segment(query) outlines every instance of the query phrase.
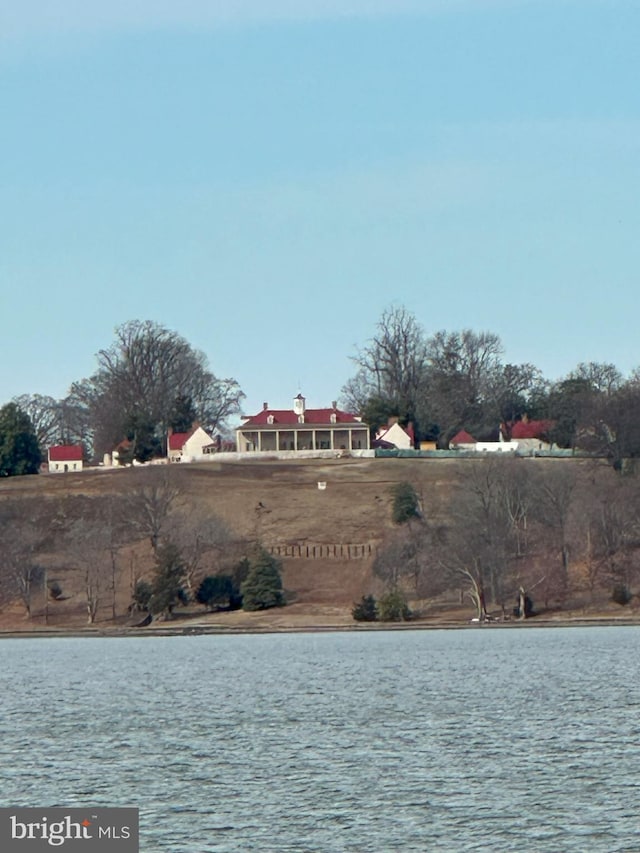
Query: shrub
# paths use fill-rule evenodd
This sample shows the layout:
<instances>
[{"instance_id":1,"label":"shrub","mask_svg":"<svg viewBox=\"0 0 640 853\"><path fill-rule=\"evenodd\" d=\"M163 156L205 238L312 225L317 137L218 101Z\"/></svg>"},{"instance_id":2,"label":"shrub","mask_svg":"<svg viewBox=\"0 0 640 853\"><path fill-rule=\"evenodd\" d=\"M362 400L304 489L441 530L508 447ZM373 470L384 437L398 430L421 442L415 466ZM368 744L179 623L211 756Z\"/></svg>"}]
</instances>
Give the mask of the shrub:
<instances>
[{"instance_id":1,"label":"shrub","mask_svg":"<svg viewBox=\"0 0 640 853\"><path fill-rule=\"evenodd\" d=\"M136 609L141 610L148 610L153 590L151 584L143 580L138 580L135 586L133 597L133 603Z\"/></svg>"},{"instance_id":2,"label":"shrub","mask_svg":"<svg viewBox=\"0 0 640 853\"><path fill-rule=\"evenodd\" d=\"M63 594L63 590L59 582L54 580L48 583L48 592L51 599L55 600L59 600Z\"/></svg>"},{"instance_id":3,"label":"shrub","mask_svg":"<svg viewBox=\"0 0 640 853\"><path fill-rule=\"evenodd\" d=\"M378 603L378 616L380 621L391 622L408 621L412 615L403 594L399 589L394 589L381 597Z\"/></svg>"},{"instance_id":4,"label":"shrub","mask_svg":"<svg viewBox=\"0 0 640 853\"><path fill-rule=\"evenodd\" d=\"M212 609L217 605L229 605L232 596L234 592L234 587L231 577L227 575L220 575L218 576L209 576L205 577L199 586L196 595L196 600L200 603L206 605L208 609Z\"/></svg>"},{"instance_id":5,"label":"shrub","mask_svg":"<svg viewBox=\"0 0 640 853\"><path fill-rule=\"evenodd\" d=\"M360 602L354 604L352 610L352 616L355 621L359 621L372 622L377 620L378 616L376 600L371 594L366 596L363 596Z\"/></svg>"},{"instance_id":6,"label":"shrub","mask_svg":"<svg viewBox=\"0 0 640 853\"><path fill-rule=\"evenodd\" d=\"M632 600L633 596L627 586L623 584L619 584L613 587L611 598L612 601L622 606L626 606Z\"/></svg>"},{"instance_id":7,"label":"shrub","mask_svg":"<svg viewBox=\"0 0 640 853\"><path fill-rule=\"evenodd\" d=\"M405 481L398 484L392 490L393 495L392 516L393 522L397 524L401 524L405 523L414 517L420 517L419 500L416 492L413 486L409 483Z\"/></svg>"}]
</instances>

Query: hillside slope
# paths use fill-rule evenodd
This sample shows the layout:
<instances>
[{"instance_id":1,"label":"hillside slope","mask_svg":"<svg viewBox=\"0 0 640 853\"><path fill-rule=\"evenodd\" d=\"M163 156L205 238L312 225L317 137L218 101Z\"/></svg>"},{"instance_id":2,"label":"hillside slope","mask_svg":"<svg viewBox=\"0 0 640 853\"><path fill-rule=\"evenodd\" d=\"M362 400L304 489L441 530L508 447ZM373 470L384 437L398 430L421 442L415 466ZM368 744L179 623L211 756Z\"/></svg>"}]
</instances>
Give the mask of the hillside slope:
<instances>
[{"instance_id":1,"label":"hillside slope","mask_svg":"<svg viewBox=\"0 0 640 853\"><path fill-rule=\"evenodd\" d=\"M444 522L456 497L473 467L482 464L480 460L432 459L335 459L323 460L216 462L158 468L158 476L167 476L180 488L183 509L193 508L221 517L239 540L257 540L280 557L283 564L283 579L290 603L289 614L332 613L348 623L351 604L365 593L380 591L380 583L371 575L374 554L394 528L391 518L392 486L405 480L411 483L420 497L424 513L434 523ZM89 470L81 474L49 475L9 479L0 483L0 501L29 496L50 499L71 495L99 496L128 494L138 486L142 477L149 477L149 469L133 468L115 471ZM87 618L82 603L81 583L68 574L65 588L71 590L68 602L49 606L49 621L59 624L83 624ZM522 460L522 465L548 466L570 466L582 477L611 478L607 467L571 460ZM118 609L124 613L130 598L130 576L124 571L119 582ZM18 611L14 608L0 615L0 619L14 621ZM108 619L108 609L103 605L98 619ZM243 617L228 615L229 624L241 622Z\"/></svg>"}]
</instances>

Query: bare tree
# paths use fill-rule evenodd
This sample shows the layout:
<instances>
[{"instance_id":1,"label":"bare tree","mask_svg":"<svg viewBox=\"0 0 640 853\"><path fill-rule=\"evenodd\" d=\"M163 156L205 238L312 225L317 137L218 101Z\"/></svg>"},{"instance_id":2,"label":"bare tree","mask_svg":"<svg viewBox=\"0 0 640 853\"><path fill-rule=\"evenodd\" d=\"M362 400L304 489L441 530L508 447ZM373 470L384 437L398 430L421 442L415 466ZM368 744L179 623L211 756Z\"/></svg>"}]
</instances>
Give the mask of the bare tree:
<instances>
[{"instance_id":1,"label":"bare tree","mask_svg":"<svg viewBox=\"0 0 640 853\"><path fill-rule=\"evenodd\" d=\"M113 569L110 533L99 518L85 516L73 519L65 529L65 551L67 559L82 576L84 589L88 624L94 624L100 607L109 592Z\"/></svg>"},{"instance_id":2,"label":"bare tree","mask_svg":"<svg viewBox=\"0 0 640 853\"><path fill-rule=\"evenodd\" d=\"M40 447L42 451L51 446L63 442L63 432L61 422L60 402L49 396L37 394L24 394L12 399L15 404L29 416Z\"/></svg>"},{"instance_id":3,"label":"bare tree","mask_svg":"<svg viewBox=\"0 0 640 853\"><path fill-rule=\"evenodd\" d=\"M612 584L621 584L628 588L631 584L635 574L635 551L640 544L640 526L636 507L628 483L614 484L597 502L592 500L589 527L591 557L599 579L605 579Z\"/></svg>"},{"instance_id":4,"label":"bare tree","mask_svg":"<svg viewBox=\"0 0 640 853\"><path fill-rule=\"evenodd\" d=\"M439 552L439 565L445 576L451 584L459 587L471 600L475 608L476 618L480 621L486 621L489 615L487 608L487 592L488 570L484 554L474 546L478 541L476 535L477 530L471 529L468 536L462 535L459 526L453 526L448 529Z\"/></svg>"},{"instance_id":5,"label":"bare tree","mask_svg":"<svg viewBox=\"0 0 640 853\"><path fill-rule=\"evenodd\" d=\"M177 483L175 471L167 466L162 466L135 472L137 483L126 495L123 502L123 509L132 533L149 539L153 550L156 551L163 537L168 537L171 513L175 510L182 492Z\"/></svg>"},{"instance_id":6,"label":"bare tree","mask_svg":"<svg viewBox=\"0 0 640 853\"><path fill-rule=\"evenodd\" d=\"M622 375L613 363L606 363L590 362L588 363L581 363L568 375L567 379L585 381L590 385L594 392L607 396L609 396L621 387L623 380Z\"/></svg>"},{"instance_id":7,"label":"bare tree","mask_svg":"<svg viewBox=\"0 0 640 853\"><path fill-rule=\"evenodd\" d=\"M599 452L607 456L615 470L623 472L629 469L628 461L640 457L640 387L632 382L623 384L607 394L603 393L593 398L585 419L581 425L580 436L581 445Z\"/></svg>"},{"instance_id":8,"label":"bare tree","mask_svg":"<svg viewBox=\"0 0 640 853\"><path fill-rule=\"evenodd\" d=\"M213 571L224 550L232 541L232 535L226 523L219 516L192 511L190 512L177 512L171 516L165 529L166 539L174 544L179 550L184 571L184 584L190 595L195 594L195 590L205 571Z\"/></svg>"},{"instance_id":9,"label":"bare tree","mask_svg":"<svg viewBox=\"0 0 640 853\"><path fill-rule=\"evenodd\" d=\"M505 438L510 438L510 431L515 422L529 411L532 397L544 391L545 383L541 371L529 362L522 364L504 364L489 371L483 395L484 418L500 424L505 433Z\"/></svg>"},{"instance_id":10,"label":"bare tree","mask_svg":"<svg viewBox=\"0 0 640 853\"><path fill-rule=\"evenodd\" d=\"M566 463L551 469L547 468L538 472L537 483L537 492L538 498L536 505L540 522L550 531L555 533L556 545L560 555L563 576L566 578L569 569L570 557L570 524L577 481L577 473L574 465Z\"/></svg>"},{"instance_id":11,"label":"bare tree","mask_svg":"<svg viewBox=\"0 0 640 853\"><path fill-rule=\"evenodd\" d=\"M501 369L502 344L498 336L488 332L476 333L468 329L458 332L439 331L427 341L428 377L425 389L427 405L431 413L431 419L439 423L441 428L441 441L446 445L454 432L462 426L473 429L483 425L484 407L491 396L491 390Z\"/></svg>"},{"instance_id":12,"label":"bare tree","mask_svg":"<svg viewBox=\"0 0 640 853\"><path fill-rule=\"evenodd\" d=\"M396 589L405 578L411 579L415 590L417 589L421 573L421 567L428 545L426 539L426 526L417 519L415 523L411 522L404 524L400 530L395 530L384 546L379 549L374 559L373 566L373 574L381 579L388 589Z\"/></svg>"},{"instance_id":13,"label":"bare tree","mask_svg":"<svg viewBox=\"0 0 640 853\"><path fill-rule=\"evenodd\" d=\"M475 604L477 618L483 620L487 618L489 604L500 607L504 617L508 602L517 595L520 586L526 596L526 571L520 560L528 548L530 510L533 499L527 473L522 467L522 461L496 457L468 463L468 472L452 496L445 529L440 537L438 560L450 583L461 586Z\"/></svg>"},{"instance_id":14,"label":"bare tree","mask_svg":"<svg viewBox=\"0 0 640 853\"><path fill-rule=\"evenodd\" d=\"M510 539L515 544L515 557L522 557L528 552L531 527L531 520L535 499L535 493L529 469L523 461L519 459L496 460L499 466L499 481L497 488L500 500L503 504L509 522L512 535Z\"/></svg>"},{"instance_id":15,"label":"bare tree","mask_svg":"<svg viewBox=\"0 0 640 853\"><path fill-rule=\"evenodd\" d=\"M161 440L166 436L172 410L177 398L187 396L194 402L200 423L210 429L220 426L228 416L238 412L243 395L235 379L218 379L210 370L205 354L193 348L183 337L154 322L132 321L117 327L113 344L97 353L98 369L93 376L73 385L70 399L75 405L84 409L93 425L96 451L110 450L113 444L124 437L133 420L142 420L156 430Z\"/></svg>"},{"instance_id":16,"label":"bare tree","mask_svg":"<svg viewBox=\"0 0 640 853\"><path fill-rule=\"evenodd\" d=\"M512 460L493 458L479 462L470 469L470 476L466 483L465 494L460 503L460 509L475 528L474 533L485 569L485 574L492 601L504 607L505 601L505 581L509 566L509 558L514 552L513 542L516 530L510 510L514 507L507 502L506 497L511 497L513 491L506 488L505 476L506 468L504 463Z\"/></svg>"},{"instance_id":17,"label":"bare tree","mask_svg":"<svg viewBox=\"0 0 640 853\"><path fill-rule=\"evenodd\" d=\"M49 525L48 506L43 502L30 499L22 499L15 501L4 501L0 507L0 547L2 551L2 561L0 569L0 595L3 603L10 603L18 599L23 604L26 618L31 618L34 596L42 588L44 573L42 565L42 554L50 532Z\"/></svg>"},{"instance_id":18,"label":"bare tree","mask_svg":"<svg viewBox=\"0 0 640 853\"><path fill-rule=\"evenodd\" d=\"M379 397L393 402L402 416L413 416L420 389L423 383L426 364L426 348L424 332L414 316L403 307L393 307L385 310L377 324L374 336L357 354L353 359L358 368L357 375L346 384L342 392L347 402L359 412L370 397Z\"/></svg>"}]
</instances>

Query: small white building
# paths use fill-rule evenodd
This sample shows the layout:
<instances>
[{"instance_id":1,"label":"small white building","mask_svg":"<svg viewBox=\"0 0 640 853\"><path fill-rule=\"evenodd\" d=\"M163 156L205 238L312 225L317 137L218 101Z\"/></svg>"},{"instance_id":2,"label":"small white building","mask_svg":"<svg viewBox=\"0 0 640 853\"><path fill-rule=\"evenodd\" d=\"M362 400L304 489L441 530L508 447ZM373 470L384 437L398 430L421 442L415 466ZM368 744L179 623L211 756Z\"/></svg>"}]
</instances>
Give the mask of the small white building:
<instances>
[{"instance_id":1,"label":"small white building","mask_svg":"<svg viewBox=\"0 0 640 853\"><path fill-rule=\"evenodd\" d=\"M397 418L393 418L387 426L380 429L376 432L374 446L379 447L394 447L398 449L413 449L414 445L414 437L412 425L410 423L407 428L403 428L399 423Z\"/></svg>"},{"instance_id":2,"label":"small white building","mask_svg":"<svg viewBox=\"0 0 640 853\"><path fill-rule=\"evenodd\" d=\"M513 441L509 442L500 441L498 442L476 442L475 447L475 452L511 453L515 453L518 449L518 442Z\"/></svg>"},{"instance_id":3,"label":"small white building","mask_svg":"<svg viewBox=\"0 0 640 853\"><path fill-rule=\"evenodd\" d=\"M57 445L48 448L48 471L51 473L63 473L73 471L82 471L83 467L83 447L80 445Z\"/></svg>"},{"instance_id":4,"label":"small white building","mask_svg":"<svg viewBox=\"0 0 640 853\"><path fill-rule=\"evenodd\" d=\"M168 439L168 458L170 462L194 461L207 455L215 445L213 438L201 427L199 426L193 428L190 432L180 433L170 433Z\"/></svg>"},{"instance_id":5,"label":"small white building","mask_svg":"<svg viewBox=\"0 0 640 853\"><path fill-rule=\"evenodd\" d=\"M462 429L449 441L449 449L453 450L470 451L475 451L477 442L475 438L469 433L466 430Z\"/></svg>"}]
</instances>

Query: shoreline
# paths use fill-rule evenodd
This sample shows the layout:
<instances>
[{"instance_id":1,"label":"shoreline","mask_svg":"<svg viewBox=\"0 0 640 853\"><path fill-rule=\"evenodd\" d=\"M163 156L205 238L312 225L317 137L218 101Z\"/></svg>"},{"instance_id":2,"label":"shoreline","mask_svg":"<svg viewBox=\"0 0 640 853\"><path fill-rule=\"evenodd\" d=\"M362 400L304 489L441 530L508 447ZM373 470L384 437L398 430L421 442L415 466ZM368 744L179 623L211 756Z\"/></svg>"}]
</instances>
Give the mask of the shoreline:
<instances>
[{"instance_id":1,"label":"shoreline","mask_svg":"<svg viewBox=\"0 0 640 853\"><path fill-rule=\"evenodd\" d=\"M219 636L279 634L340 633L355 632L359 633L382 631L448 631L469 630L598 627L640 627L640 618L630 617L619 618L608 617L582 617L540 620L534 617L529 620L479 623L443 620L436 622L421 621L394 623L356 623L352 625L331 624L228 626L200 624L195 625L158 623L158 627L120 627L100 628L88 626L84 628L73 627L67 628L55 627L27 628L23 630L14 628L0 629L0 639L79 638L167 637L214 635Z\"/></svg>"}]
</instances>

